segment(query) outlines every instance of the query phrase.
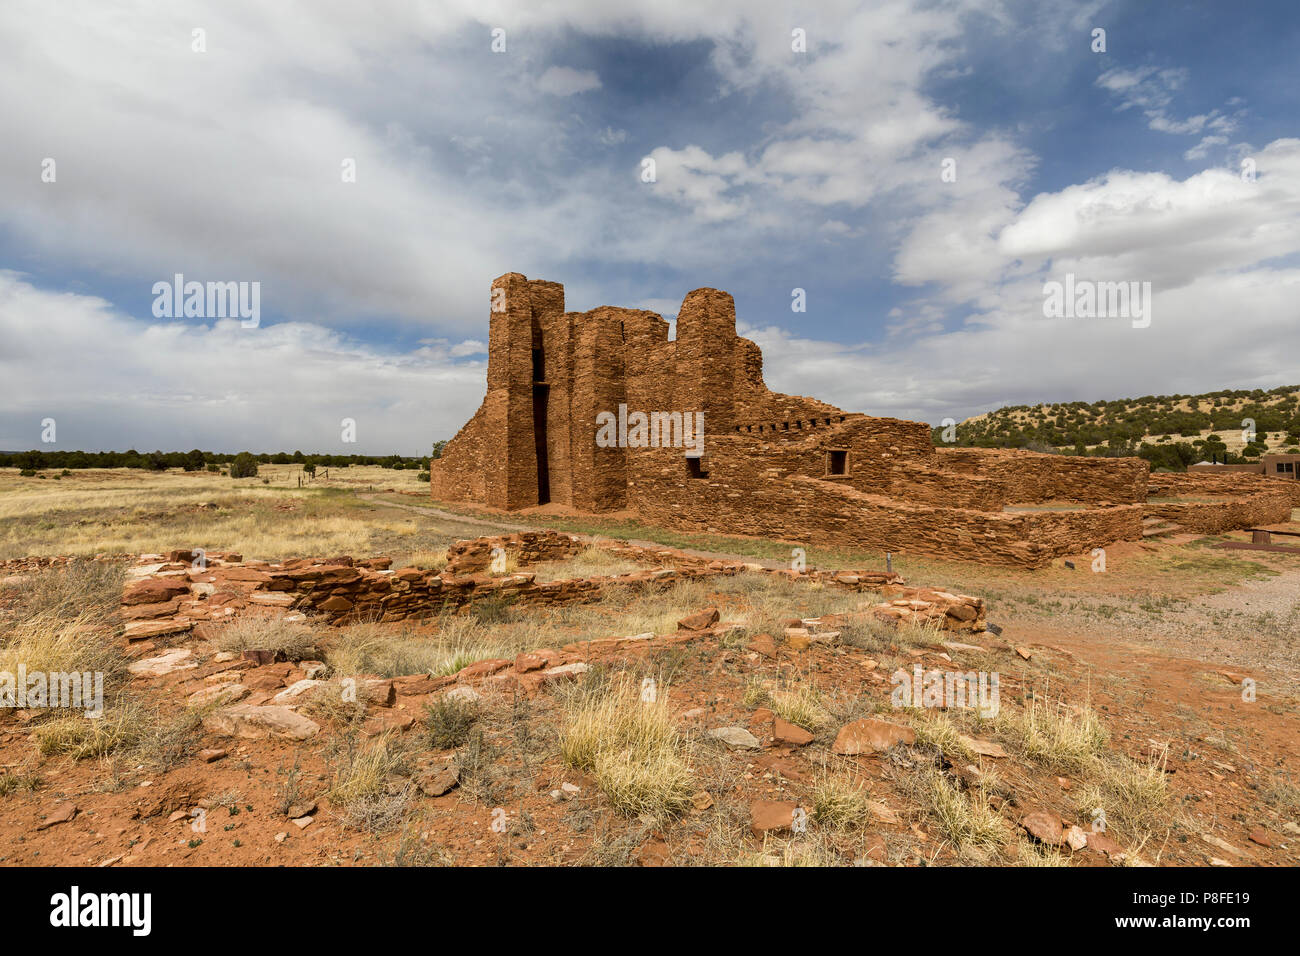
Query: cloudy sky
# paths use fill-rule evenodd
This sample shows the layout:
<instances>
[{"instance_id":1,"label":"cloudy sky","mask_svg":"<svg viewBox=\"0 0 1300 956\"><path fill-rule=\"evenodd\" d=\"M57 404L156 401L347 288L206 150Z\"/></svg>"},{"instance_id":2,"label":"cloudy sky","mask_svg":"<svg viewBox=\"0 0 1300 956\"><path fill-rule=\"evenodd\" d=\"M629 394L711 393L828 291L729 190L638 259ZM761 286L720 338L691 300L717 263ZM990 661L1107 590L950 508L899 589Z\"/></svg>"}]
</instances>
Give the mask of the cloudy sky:
<instances>
[{"instance_id":1,"label":"cloudy sky","mask_svg":"<svg viewBox=\"0 0 1300 956\"><path fill-rule=\"evenodd\" d=\"M764 348L768 385L858 411L938 422L1006 404L1300 384L1300 9L1293 0L1149 3L1144 0L865 0L861 2L500 0L130 2L7 0L0 17L0 450L40 448L43 419L56 419L58 448L425 453L431 440L451 437L483 398L490 280L508 270L564 283L570 310L609 304L653 308L671 319L687 290L712 285L735 295L741 330ZM1043 285L1071 274L1086 282L1151 282L1150 325L1115 316L1045 318ZM154 316L155 282L185 280L260 282L260 320ZM342 443L341 419L356 420L356 444ZM803 289L807 311L792 311L793 289Z\"/></svg>"}]
</instances>

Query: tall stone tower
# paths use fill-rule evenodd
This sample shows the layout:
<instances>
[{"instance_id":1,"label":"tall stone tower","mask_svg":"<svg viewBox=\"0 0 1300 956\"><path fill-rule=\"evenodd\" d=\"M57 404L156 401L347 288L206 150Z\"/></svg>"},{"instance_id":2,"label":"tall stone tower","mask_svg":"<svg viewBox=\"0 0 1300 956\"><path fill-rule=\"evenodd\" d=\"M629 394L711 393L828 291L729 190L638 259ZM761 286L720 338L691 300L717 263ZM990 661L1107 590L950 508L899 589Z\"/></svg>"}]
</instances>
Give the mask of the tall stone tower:
<instances>
[{"instance_id":1,"label":"tall stone tower","mask_svg":"<svg viewBox=\"0 0 1300 956\"><path fill-rule=\"evenodd\" d=\"M737 338L734 299L729 293L711 288L701 288L688 293L677 316L675 359L675 399L678 408L705 412L705 432L717 435L730 432L735 424L734 395Z\"/></svg>"},{"instance_id":2,"label":"tall stone tower","mask_svg":"<svg viewBox=\"0 0 1300 956\"><path fill-rule=\"evenodd\" d=\"M492 282L484 442L481 463L484 472L486 504L503 509L515 509L549 501L549 467L546 425L549 393L545 329L561 325L564 315L563 286L542 280L529 281L519 273L507 273Z\"/></svg>"}]
</instances>

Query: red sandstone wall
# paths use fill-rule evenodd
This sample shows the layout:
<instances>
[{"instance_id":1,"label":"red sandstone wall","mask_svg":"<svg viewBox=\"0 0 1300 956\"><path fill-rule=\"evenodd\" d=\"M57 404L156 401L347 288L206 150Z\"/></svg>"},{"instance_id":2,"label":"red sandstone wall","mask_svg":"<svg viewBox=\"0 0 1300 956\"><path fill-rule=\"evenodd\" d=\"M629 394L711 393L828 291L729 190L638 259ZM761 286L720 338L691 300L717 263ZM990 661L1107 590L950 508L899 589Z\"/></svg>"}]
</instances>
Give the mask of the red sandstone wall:
<instances>
[{"instance_id":1,"label":"red sandstone wall","mask_svg":"<svg viewBox=\"0 0 1300 956\"><path fill-rule=\"evenodd\" d=\"M1152 498L1211 495L1218 496L1248 496L1264 491L1280 494L1288 500L1293 508L1300 508L1300 482L1293 479L1276 479L1261 474L1244 472L1196 471L1189 470L1185 473L1153 473L1148 482L1148 496Z\"/></svg>"},{"instance_id":2,"label":"red sandstone wall","mask_svg":"<svg viewBox=\"0 0 1300 956\"><path fill-rule=\"evenodd\" d=\"M1009 503L1028 504L1056 501L1121 504L1137 503L1145 500L1149 463L1138 458L1089 458L1078 456L1040 454L1017 450L954 448L938 448L937 454L938 467L963 474L980 475L997 479L1005 483Z\"/></svg>"},{"instance_id":3,"label":"red sandstone wall","mask_svg":"<svg viewBox=\"0 0 1300 956\"><path fill-rule=\"evenodd\" d=\"M774 537L797 542L811 542L977 560L991 563L1039 567L1064 554L1082 553L1117 540L1141 538L1141 505L1079 511L1002 513L977 511L902 502L884 496L865 493L844 482L808 477L788 468L787 450L773 448L758 456L743 439L713 440L706 454L708 478L691 479L677 454L670 450L648 450L638 453L638 482L632 501L645 519L674 528Z\"/></svg>"},{"instance_id":4,"label":"red sandstone wall","mask_svg":"<svg viewBox=\"0 0 1300 956\"><path fill-rule=\"evenodd\" d=\"M431 493L434 499L444 501L486 501L485 471L480 464L484 450L485 409L482 405L470 420L444 448L442 456L431 461Z\"/></svg>"},{"instance_id":5,"label":"red sandstone wall","mask_svg":"<svg viewBox=\"0 0 1300 956\"><path fill-rule=\"evenodd\" d=\"M986 511L1001 511L1011 499L1004 479L948 472L929 467L905 463L896 470L888 486L888 494L896 499L938 506L965 508Z\"/></svg>"},{"instance_id":6,"label":"red sandstone wall","mask_svg":"<svg viewBox=\"0 0 1300 956\"><path fill-rule=\"evenodd\" d=\"M575 324L575 339L572 414L573 429L572 458L574 463L573 506L583 511L598 512L621 509L626 505L627 462L625 450L617 447L603 448L596 445L596 417L603 412L617 413L619 405L625 402L623 339L626 310L602 307L585 314Z\"/></svg>"},{"instance_id":7,"label":"red sandstone wall","mask_svg":"<svg viewBox=\"0 0 1300 956\"><path fill-rule=\"evenodd\" d=\"M814 398L771 392L765 384L762 375L762 353L757 344L745 338L736 338L734 351L735 371L732 388L735 399L735 426L750 432L761 426L765 433L803 427L814 420L821 425L827 424L827 419L838 419L845 414L843 410Z\"/></svg>"},{"instance_id":8,"label":"red sandstone wall","mask_svg":"<svg viewBox=\"0 0 1300 956\"><path fill-rule=\"evenodd\" d=\"M1243 528L1290 521L1292 506L1285 494L1268 490L1245 497L1223 499L1218 501L1149 503L1144 506L1144 513L1177 523L1183 530L1205 534L1218 534Z\"/></svg>"},{"instance_id":9,"label":"red sandstone wall","mask_svg":"<svg viewBox=\"0 0 1300 956\"><path fill-rule=\"evenodd\" d=\"M678 406L656 405L647 410L704 411L707 432L726 433L734 428L735 347L736 343L734 302L730 294L716 289L703 288L688 292L677 315L675 351L675 396Z\"/></svg>"}]
</instances>

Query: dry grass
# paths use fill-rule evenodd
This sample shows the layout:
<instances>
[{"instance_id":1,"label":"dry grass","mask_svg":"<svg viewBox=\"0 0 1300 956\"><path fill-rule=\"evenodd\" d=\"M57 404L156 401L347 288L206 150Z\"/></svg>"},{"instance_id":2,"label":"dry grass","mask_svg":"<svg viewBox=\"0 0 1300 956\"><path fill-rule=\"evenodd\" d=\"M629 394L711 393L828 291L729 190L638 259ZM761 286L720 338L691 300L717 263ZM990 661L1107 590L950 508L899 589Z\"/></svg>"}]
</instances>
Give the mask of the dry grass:
<instances>
[{"instance_id":1,"label":"dry grass","mask_svg":"<svg viewBox=\"0 0 1300 956\"><path fill-rule=\"evenodd\" d=\"M808 838L782 841L765 838L763 846L758 850L742 853L734 864L743 867L832 867L842 865L840 858L833 850L822 843Z\"/></svg>"},{"instance_id":2,"label":"dry grass","mask_svg":"<svg viewBox=\"0 0 1300 956\"><path fill-rule=\"evenodd\" d=\"M574 638L559 632L554 618L510 618L500 623L491 623L474 614L450 614L437 619L433 633L407 626L366 623L331 629L322 639L323 658L337 675L375 674L386 677L420 674L444 677L480 660L513 657L518 653L546 646L560 646Z\"/></svg>"},{"instance_id":3,"label":"dry grass","mask_svg":"<svg viewBox=\"0 0 1300 956\"><path fill-rule=\"evenodd\" d=\"M187 709L168 717L132 698L124 696L97 718L69 715L40 724L34 732L39 753L44 756L66 755L76 760L130 753L133 760L157 770L169 770L190 758L197 750L202 738L201 725L203 715L217 705Z\"/></svg>"},{"instance_id":4,"label":"dry grass","mask_svg":"<svg viewBox=\"0 0 1300 956\"><path fill-rule=\"evenodd\" d=\"M50 711L63 704L86 703L86 696L93 694L98 674L105 697L113 695L125 679L127 661L120 638L116 614L121 594L123 571L118 565L81 562L59 569L49 569L33 575L29 584L16 593L16 599L0 616L0 672L17 674L21 666L29 676L39 673L47 675ZM77 674L82 696L81 701L62 700L62 692L73 690L69 677Z\"/></svg>"},{"instance_id":5,"label":"dry grass","mask_svg":"<svg viewBox=\"0 0 1300 956\"><path fill-rule=\"evenodd\" d=\"M1165 769L1165 754L1146 762L1139 762L1120 756L1098 762L1092 770L1088 783L1080 789L1076 801L1077 808L1089 819L1093 819L1098 807L1103 811L1107 827L1116 829L1127 837L1141 841L1169 825L1168 813L1169 789Z\"/></svg>"},{"instance_id":6,"label":"dry grass","mask_svg":"<svg viewBox=\"0 0 1300 956\"><path fill-rule=\"evenodd\" d=\"M412 784L399 776L407 770L407 756L398 740L385 733L368 746L358 750L353 740L339 752L342 757L336 770L334 782L327 794L331 805L336 808L342 821L350 826L376 833L393 829L402 819L411 796Z\"/></svg>"},{"instance_id":7,"label":"dry grass","mask_svg":"<svg viewBox=\"0 0 1300 956\"><path fill-rule=\"evenodd\" d=\"M815 732L826 727L831 719L823 703L823 696L812 683L801 683L792 686L775 690L770 694L770 701L773 712L785 720L811 732Z\"/></svg>"},{"instance_id":8,"label":"dry grass","mask_svg":"<svg viewBox=\"0 0 1300 956\"><path fill-rule=\"evenodd\" d=\"M32 555L158 552L178 547L240 548L246 557L268 558L316 554L375 553L375 541L407 530L410 523L404 516L377 519L369 507L346 492L352 489L418 488L410 474L372 466L330 470L331 477L298 489L299 466L263 465L257 478L238 480L207 472L150 472L133 469L79 469L57 482L19 476L16 469L0 469L0 558Z\"/></svg>"},{"instance_id":9,"label":"dry grass","mask_svg":"<svg viewBox=\"0 0 1300 956\"><path fill-rule=\"evenodd\" d=\"M14 604L6 616L16 620L41 614L64 619L98 617L109 623L118 610L125 574L124 565L113 562L78 561L61 568L44 570L31 575L27 582L13 590Z\"/></svg>"},{"instance_id":10,"label":"dry grass","mask_svg":"<svg viewBox=\"0 0 1300 956\"><path fill-rule=\"evenodd\" d=\"M743 705L750 708L756 708L771 702L772 696L766 682L761 678L755 675L750 677L747 681L741 699Z\"/></svg>"},{"instance_id":11,"label":"dry grass","mask_svg":"<svg viewBox=\"0 0 1300 956\"><path fill-rule=\"evenodd\" d=\"M409 553L404 558L395 560L392 566L393 570L410 567L428 571L440 571L445 568L448 562L446 550L421 550Z\"/></svg>"},{"instance_id":12,"label":"dry grass","mask_svg":"<svg viewBox=\"0 0 1300 956\"><path fill-rule=\"evenodd\" d=\"M66 755L76 760L104 756L139 747L147 735L151 716L139 703L128 700L115 706L106 708L102 717L93 719L82 716L63 716L41 724L34 732L38 749L42 756Z\"/></svg>"},{"instance_id":13,"label":"dry grass","mask_svg":"<svg viewBox=\"0 0 1300 956\"><path fill-rule=\"evenodd\" d=\"M1076 772L1087 767L1102 755L1109 736L1100 718L1087 702L1073 709L1062 702L1034 697L1022 711L1016 712L1009 708L1002 708L996 722L999 735L1026 758L1048 769L1058 772Z\"/></svg>"},{"instance_id":14,"label":"dry grass","mask_svg":"<svg viewBox=\"0 0 1300 956\"><path fill-rule=\"evenodd\" d=\"M832 773L819 778L814 786L813 801L813 817L820 824L835 829L865 826L875 817L874 804L866 787L866 781L841 773Z\"/></svg>"},{"instance_id":15,"label":"dry grass","mask_svg":"<svg viewBox=\"0 0 1300 956\"><path fill-rule=\"evenodd\" d=\"M306 625L300 622L289 621L282 617L245 613L222 630L217 640L220 650L238 655L247 650L265 650L283 653L288 660L297 661L311 658L317 651L316 644L317 635Z\"/></svg>"},{"instance_id":16,"label":"dry grass","mask_svg":"<svg viewBox=\"0 0 1300 956\"><path fill-rule=\"evenodd\" d=\"M565 716L560 739L560 751L567 765L593 773L598 785L615 809L632 816L644 814L659 818L685 810L695 789L694 777L687 760L687 744L675 727L666 687L660 689L653 702L643 701L635 688L626 679L607 686L593 687L589 692L577 694Z\"/></svg>"},{"instance_id":17,"label":"dry grass","mask_svg":"<svg viewBox=\"0 0 1300 956\"><path fill-rule=\"evenodd\" d=\"M16 674L21 666L30 675L40 671L47 675L62 674L102 674L105 693L120 683L126 674L127 659L120 643L106 627L99 615L92 612L66 619L51 611L44 611L11 626L0 647L0 671Z\"/></svg>"},{"instance_id":18,"label":"dry grass","mask_svg":"<svg viewBox=\"0 0 1300 956\"><path fill-rule=\"evenodd\" d=\"M973 756L968 746L962 739L962 732L947 714L940 712L932 715L920 716L924 711L916 708L911 724L916 734L918 745L930 748L947 755Z\"/></svg>"},{"instance_id":19,"label":"dry grass","mask_svg":"<svg viewBox=\"0 0 1300 956\"><path fill-rule=\"evenodd\" d=\"M36 773L24 770L13 769L0 773L0 798L19 793L36 793L44 784L44 780Z\"/></svg>"},{"instance_id":20,"label":"dry grass","mask_svg":"<svg viewBox=\"0 0 1300 956\"><path fill-rule=\"evenodd\" d=\"M488 640L486 630L467 617L446 627L433 637L420 637L405 629L372 624L362 624L338 629L331 633L324 657L334 673L342 675L374 674L384 677L424 674L436 676L451 674L476 661L495 657L512 656L514 652L506 645Z\"/></svg>"},{"instance_id":21,"label":"dry grass","mask_svg":"<svg viewBox=\"0 0 1300 956\"><path fill-rule=\"evenodd\" d=\"M1005 821L990 807L986 791L976 790L967 795L944 774L935 768L926 768L913 779L913 793L925 808L939 829L960 853L971 853L978 855L1002 845L1006 831Z\"/></svg>"},{"instance_id":22,"label":"dry grass","mask_svg":"<svg viewBox=\"0 0 1300 956\"><path fill-rule=\"evenodd\" d=\"M1022 839L1017 846L1017 865L1025 867L1070 867L1070 860L1067 855L1052 849L1038 845Z\"/></svg>"}]
</instances>

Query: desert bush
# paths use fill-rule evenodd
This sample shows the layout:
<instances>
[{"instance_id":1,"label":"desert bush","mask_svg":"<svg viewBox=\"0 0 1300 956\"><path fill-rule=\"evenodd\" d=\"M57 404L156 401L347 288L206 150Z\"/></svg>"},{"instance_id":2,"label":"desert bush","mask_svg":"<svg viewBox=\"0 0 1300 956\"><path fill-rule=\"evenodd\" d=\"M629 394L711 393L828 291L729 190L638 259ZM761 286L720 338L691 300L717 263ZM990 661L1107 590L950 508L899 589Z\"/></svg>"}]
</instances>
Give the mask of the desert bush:
<instances>
[{"instance_id":1,"label":"desert bush","mask_svg":"<svg viewBox=\"0 0 1300 956\"><path fill-rule=\"evenodd\" d=\"M455 698L444 695L432 703L425 706L425 727L428 744L433 749L439 750L459 747L467 742L471 728L479 716L479 708L476 703Z\"/></svg>"}]
</instances>

